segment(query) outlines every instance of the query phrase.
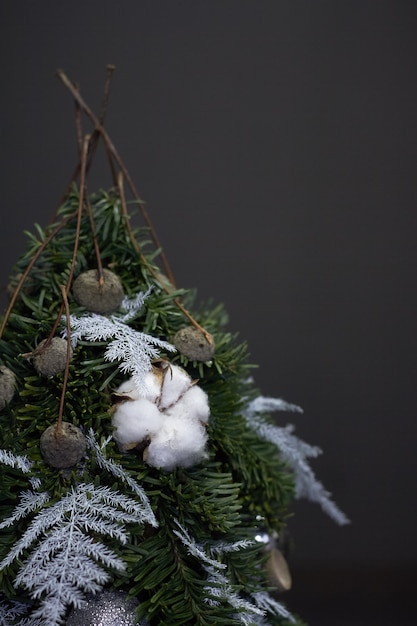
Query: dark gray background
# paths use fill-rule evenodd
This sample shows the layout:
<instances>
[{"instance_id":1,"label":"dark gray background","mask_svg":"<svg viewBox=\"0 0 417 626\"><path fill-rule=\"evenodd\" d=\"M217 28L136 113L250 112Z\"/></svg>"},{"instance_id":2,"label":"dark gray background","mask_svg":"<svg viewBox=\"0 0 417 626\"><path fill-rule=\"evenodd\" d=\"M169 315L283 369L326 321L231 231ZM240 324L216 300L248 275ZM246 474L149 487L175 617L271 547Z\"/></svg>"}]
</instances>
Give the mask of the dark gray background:
<instances>
[{"instance_id":1,"label":"dark gray background","mask_svg":"<svg viewBox=\"0 0 417 626\"><path fill-rule=\"evenodd\" d=\"M312 624L407 623L406 594L416 580L416 298L417 36L417 5L414 1L188 0L57 2L3 2L0 11L0 34L2 98L0 102L2 235L0 284L4 286L14 261L25 248L24 229L48 222L66 186L76 160L72 97L53 75L58 66L79 83L86 99L98 110L106 63L117 65L106 126L147 205L180 287L197 287L201 298L224 302L230 315L230 327L249 343L258 383L266 395L279 396L305 407L303 416L279 416L280 423L295 422L298 435L325 450L313 469L354 523L339 529L315 504L298 503L291 525L295 546L291 561L296 588L288 600ZM107 170L99 164L93 171L90 187L111 185Z\"/></svg>"}]
</instances>

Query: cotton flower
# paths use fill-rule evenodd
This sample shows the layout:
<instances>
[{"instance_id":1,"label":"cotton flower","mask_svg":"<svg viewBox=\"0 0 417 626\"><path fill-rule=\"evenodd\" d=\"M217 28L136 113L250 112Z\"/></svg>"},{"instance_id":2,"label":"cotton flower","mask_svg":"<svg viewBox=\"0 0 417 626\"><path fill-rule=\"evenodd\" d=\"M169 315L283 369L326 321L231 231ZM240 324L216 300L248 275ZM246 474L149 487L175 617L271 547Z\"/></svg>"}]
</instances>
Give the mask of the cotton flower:
<instances>
[{"instance_id":1,"label":"cotton flower","mask_svg":"<svg viewBox=\"0 0 417 626\"><path fill-rule=\"evenodd\" d=\"M145 448L143 458L149 465L169 471L178 466L188 467L206 458L207 432L206 428L209 418L209 405L207 395L191 378L185 370L164 360L154 362L150 372L146 375L143 389L139 390L133 379L126 380L112 396L114 404L113 413L114 438L123 451Z\"/></svg>"},{"instance_id":2,"label":"cotton flower","mask_svg":"<svg viewBox=\"0 0 417 626\"><path fill-rule=\"evenodd\" d=\"M119 405L113 417L113 425L116 429L115 438L121 447L127 450L136 447L137 443L152 437L159 431L163 424L163 417L156 405L144 398L140 398L135 400L127 400Z\"/></svg>"}]
</instances>

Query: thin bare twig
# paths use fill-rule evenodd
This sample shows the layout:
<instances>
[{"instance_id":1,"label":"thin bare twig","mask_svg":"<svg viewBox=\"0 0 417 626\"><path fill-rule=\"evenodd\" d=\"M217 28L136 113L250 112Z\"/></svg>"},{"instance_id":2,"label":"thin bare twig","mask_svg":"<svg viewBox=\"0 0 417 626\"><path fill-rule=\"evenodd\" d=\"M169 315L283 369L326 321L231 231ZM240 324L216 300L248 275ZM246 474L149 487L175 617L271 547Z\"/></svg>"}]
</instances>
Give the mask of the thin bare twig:
<instances>
[{"instance_id":1,"label":"thin bare twig","mask_svg":"<svg viewBox=\"0 0 417 626\"><path fill-rule=\"evenodd\" d=\"M144 220L150 232L155 245L157 249L161 250L161 257L167 277L174 286L175 282L171 269L164 253L161 249L161 245L149 216L147 212L143 201L140 197L132 179L124 163L106 131L100 121L87 104L63 71L58 69L57 75L78 102L85 113L95 125L95 128L101 135L109 152L122 172L135 200L138 204Z\"/></svg>"},{"instance_id":2,"label":"thin bare twig","mask_svg":"<svg viewBox=\"0 0 417 626\"><path fill-rule=\"evenodd\" d=\"M63 383L61 394L56 430L57 434L61 435L63 431L62 425L66 391L69 375L69 367L71 356L70 326L70 313L67 294L68 290L68 286L60 285L63 301L63 305L65 309L66 317L67 344L66 363L64 372Z\"/></svg>"},{"instance_id":3,"label":"thin bare twig","mask_svg":"<svg viewBox=\"0 0 417 626\"><path fill-rule=\"evenodd\" d=\"M0 338L1 338L17 299L25 281L30 273L33 267L40 257L42 253L59 231L72 219L77 215L77 211L75 211L62 220L50 233L44 240L36 252L31 259L21 277L12 296L2 322L0 329Z\"/></svg>"},{"instance_id":4,"label":"thin bare twig","mask_svg":"<svg viewBox=\"0 0 417 626\"><path fill-rule=\"evenodd\" d=\"M97 266L99 283L102 286L104 283L104 278L103 269L100 252L99 246L96 234L94 219L92 210L91 205L89 201L87 193L85 195L85 204L90 223L90 226L92 234L94 248L97 262Z\"/></svg>"},{"instance_id":5,"label":"thin bare twig","mask_svg":"<svg viewBox=\"0 0 417 626\"><path fill-rule=\"evenodd\" d=\"M68 290L72 281L76 260L78 250L81 225L81 220L84 203L84 199L86 178L87 158L90 139L90 134L84 137L80 162L80 186L78 210L77 221L74 244L73 256L67 283Z\"/></svg>"},{"instance_id":6,"label":"thin bare twig","mask_svg":"<svg viewBox=\"0 0 417 626\"><path fill-rule=\"evenodd\" d=\"M75 118L76 134L78 150L79 159L81 159L82 147L82 131L81 112L81 108L78 102L74 101L75 107Z\"/></svg>"},{"instance_id":7,"label":"thin bare twig","mask_svg":"<svg viewBox=\"0 0 417 626\"><path fill-rule=\"evenodd\" d=\"M101 125L103 125L106 117L111 85L112 76L116 66L108 64L106 68L106 75L99 120ZM86 172L89 172L96 149L98 144L98 140L101 134L99 130L95 128L92 133L89 146L87 161ZM80 175L81 169L81 160L79 159L68 184L65 192L61 200L60 205L64 202L70 190L72 185ZM81 125L79 122L79 126L76 118L77 134L77 141L80 155L81 155L82 145L82 138ZM109 157L109 165L112 173L114 185L116 181L114 167ZM76 116L78 115L78 111L82 109L81 105L78 99L74 98L76 106ZM79 86L73 83L72 88L79 93Z\"/></svg>"}]
</instances>

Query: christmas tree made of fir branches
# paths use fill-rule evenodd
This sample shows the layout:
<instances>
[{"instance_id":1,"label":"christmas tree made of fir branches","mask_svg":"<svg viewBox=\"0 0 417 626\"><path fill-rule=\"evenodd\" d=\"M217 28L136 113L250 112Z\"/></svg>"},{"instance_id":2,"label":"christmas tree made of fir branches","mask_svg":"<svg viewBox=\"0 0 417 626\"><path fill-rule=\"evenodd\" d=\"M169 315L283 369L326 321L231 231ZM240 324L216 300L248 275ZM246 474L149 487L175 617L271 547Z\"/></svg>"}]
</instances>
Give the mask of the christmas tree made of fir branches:
<instances>
[{"instance_id":1,"label":"christmas tree made of fir branches","mask_svg":"<svg viewBox=\"0 0 417 626\"><path fill-rule=\"evenodd\" d=\"M200 306L194 293L177 288L146 211L127 170L103 126L112 69L108 68L101 115L94 115L77 88L61 70L57 75L76 101L80 159L70 185L51 223L30 236L26 253L16 262L9 284L9 305L2 318L0 336L0 624L30 626L97 623L97 611L102 611L102 624L197 625L278 625L302 623L285 608L280 593L291 585L282 542L291 499L304 496L317 501L339 524L348 521L310 469L307 459L320 451L297 438L289 427L278 427L271 418L272 412L300 410L282 400L263 397L253 382L246 346L227 330L227 317L221 306ZM107 191L87 192L88 173L98 143L105 145L113 186ZM142 217L142 226L133 229L126 204ZM84 136L80 123L85 115L93 125L92 133ZM111 617L120 605L124 617ZM110 597L107 606L98 602Z\"/></svg>"}]
</instances>

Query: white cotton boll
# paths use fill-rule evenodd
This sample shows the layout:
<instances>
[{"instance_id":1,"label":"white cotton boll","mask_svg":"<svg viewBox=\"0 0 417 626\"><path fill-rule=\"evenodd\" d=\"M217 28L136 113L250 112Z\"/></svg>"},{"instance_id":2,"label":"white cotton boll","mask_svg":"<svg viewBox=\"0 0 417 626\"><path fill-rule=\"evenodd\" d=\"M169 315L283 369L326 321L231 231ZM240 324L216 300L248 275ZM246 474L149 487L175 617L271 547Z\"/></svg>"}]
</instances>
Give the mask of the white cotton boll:
<instances>
[{"instance_id":1,"label":"white cotton boll","mask_svg":"<svg viewBox=\"0 0 417 626\"><path fill-rule=\"evenodd\" d=\"M140 392L132 377L121 384L117 390L117 394L124 394L132 399L144 398L153 402L156 402L161 392L161 377L152 371L149 371L144 378L144 386L145 392Z\"/></svg>"},{"instance_id":2,"label":"white cotton boll","mask_svg":"<svg viewBox=\"0 0 417 626\"><path fill-rule=\"evenodd\" d=\"M154 372L152 371L147 373L144 379L144 386L146 390L145 396L149 401L155 402L159 397L161 393L161 387L162 377Z\"/></svg>"},{"instance_id":3,"label":"white cotton boll","mask_svg":"<svg viewBox=\"0 0 417 626\"><path fill-rule=\"evenodd\" d=\"M137 400L128 400L117 405L112 421L115 430L113 435L115 440L124 448L132 447L132 444L138 443L151 436L162 427L163 418L155 404L143 398Z\"/></svg>"},{"instance_id":4,"label":"white cotton boll","mask_svg":"<svg viewBox=\"0 0 417 626\"><path fill-rule=\"evenodd\" d=\"M194 385L188 389L176 404L167 411L167 414L172 415L176 415L202 422L204 424L208 423L210 411L207 394L203 390L202 388L196 385Z\"/></svg>"},{"instance_id":5,"label":"white cotton boll","mask_svg":"<svg viewBox=\"0 0 417 626\"><path fill-rule=\"evenodd\" d=\"M176 466L188 467L206 458L207 454L205 448L207 440L207 434L204 426L199 422L176 416L167 416L161 429L153 436L144 458L149 465L169 471L173 470Z\"/></svg>"},{"instance_id":6,"label":"white cotton boll","mask_svg":"<svg viewBox=\"0 0 417 626\"><path fill-rule=\"evenodd\" d=\"M159 403L160 410L163 410L171 406L189 389L192 384L191 378L186 371L178 366L171 365L164 373L161 395Z\"/></svg>"},{"instance_id":7,"label":"white cotton boll","mask_svg":"<svg viewBox=\"0 0 417 626\"><path fill-rule=\"evenodd\" d=\"M138 400L141 396L132 378L130 378L121 384L116 391L117 394L123 394L132 399L133 400Z\"/></svg>"}]
</instances>

